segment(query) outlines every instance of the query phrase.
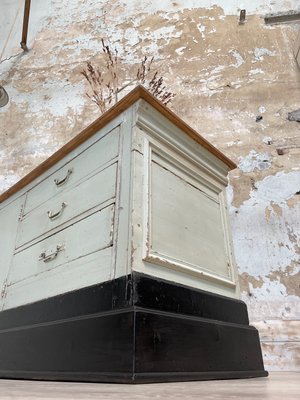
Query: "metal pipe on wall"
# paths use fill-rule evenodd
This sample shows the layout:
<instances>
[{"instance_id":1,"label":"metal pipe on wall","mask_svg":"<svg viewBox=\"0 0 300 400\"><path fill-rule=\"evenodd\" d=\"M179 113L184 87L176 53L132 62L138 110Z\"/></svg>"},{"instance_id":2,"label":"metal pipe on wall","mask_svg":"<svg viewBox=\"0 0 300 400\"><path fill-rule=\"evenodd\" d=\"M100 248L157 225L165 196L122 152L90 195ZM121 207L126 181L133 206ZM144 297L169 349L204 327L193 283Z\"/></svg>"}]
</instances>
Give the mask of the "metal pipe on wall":
<instances>
[{"instance_id":1,"label":"metal pipe on wall","mask_svg":"<svg viewBox=\"0 0 300 400\"><path fill-rule=\"evenodd\" d=\"M25 51L28 51L27 42L28 28L29 18L30 12L31 0L25 0L24 9L23 25L22 34L22 40L20 44L22 49Z\"/></svg>"}]
</instances>

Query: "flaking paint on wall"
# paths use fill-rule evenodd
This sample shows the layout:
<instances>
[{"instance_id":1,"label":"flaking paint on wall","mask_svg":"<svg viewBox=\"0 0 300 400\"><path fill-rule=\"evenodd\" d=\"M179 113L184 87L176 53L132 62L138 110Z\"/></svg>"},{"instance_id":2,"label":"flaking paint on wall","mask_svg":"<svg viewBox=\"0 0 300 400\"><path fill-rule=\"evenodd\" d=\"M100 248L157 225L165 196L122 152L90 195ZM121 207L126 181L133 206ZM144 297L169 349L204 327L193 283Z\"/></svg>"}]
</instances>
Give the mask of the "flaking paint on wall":
<instances>
[{"instance_id":1,"label":"flaking paint on wall","mask_svg":"<svg viewBox=\"0 0 300 400\"><path fill-rule=\"evenodd\" d=\"M268 152L258 153L254 150L251 150L248 156L238 158L240 159L238 166L243 172L251 172L257 169L259 170L263 170L267 169L271 167L271 156Z\"/></svg>"},{"instance_id":2,"label":"flaking paint on wall","mask_svg":"<svg viewBox=\"0 0 300 400\"><path fill-rule=\"evenodd\" d=\"M273 346L274 337L265 339L262 335L263 349L269 368L274 370L299 368L299 341L289 337L289 333L287 329L291 322L300 327L299 319L300 315L299 299L300 294L300 207L299 199L289 206L288 201L297 198L296 190L300 183L300 171L280 172L266 177L262 180L255 183L255 189L251 189L249 198L237 207L231 206L230 211L233 225L235 253L240 272L240 278L242 297L247 303L251 322L260 329L263 321L263 331L274 326L274 321L281 320L281 325L274 328L275 333L280 337ZM290 363L286 360L288 355L292 357ZM234 203L232 195L230 204ZM229 195L234 192L229 190Z\"/></svg>"},{"instance_id":3,"label":"flaking paint on wall","mask_svg":"<svg viewBox=\"0 0 300 400\"><path fill-rule=\"evenodd\" d=\"M240 274L242 295L249 308L251 321L261 330L266 367L272 369L300 369L299 357L300 349L294 334L294 327L300 325L299 282L300 195L300 164L299 123L286 120L287 112L299 108L300 72L293 58L292 48L298 25L266 26L258 13L287 10L298 7L297 1L253 2L247 6L247 22L243 25L238 24L239 8L243 7L238 1L203 1L200 9L198 1L115 1L51 0L43 0L43 11L32 17L29 41L30 50L26 55L19 51L16 28L2 57L20 53L17 57L0 64L0 78L10 95L10 105L0 110L0 191L4 191L90 123L100 114L86 96L86 84L80 72L88 59L101 67L103 60L101 53L101 37L109 38L111 45L117 48L124 61L121 77L131 72L144 55L155 56L155 64L173 92L177 93L172 106L174 111L238 164L239 168L231 172L228 196L236 258ZM286 148L281 156L275 151L279 147ZM257 115L263 116L257 123ZM33 1L33 9L38 5Z\"/></svg>"}]
</instances>

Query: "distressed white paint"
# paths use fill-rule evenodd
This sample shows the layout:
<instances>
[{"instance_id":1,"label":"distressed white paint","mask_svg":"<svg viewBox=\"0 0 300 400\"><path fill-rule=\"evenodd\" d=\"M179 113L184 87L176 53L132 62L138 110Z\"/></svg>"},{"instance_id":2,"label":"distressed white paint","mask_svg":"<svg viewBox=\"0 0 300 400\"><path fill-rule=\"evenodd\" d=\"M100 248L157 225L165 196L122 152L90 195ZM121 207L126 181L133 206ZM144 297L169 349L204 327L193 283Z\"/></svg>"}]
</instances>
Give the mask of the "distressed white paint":
<instances>
[{"instance_id":1,"label":"distressed white paint","mask_svg":"<svg viewBox=\"0 0 300 400\"><path fill-rule=\"evenodd\" d=\"M199 29L200 36L204 41L205 39L205 34L206 26L200 23L200 24L197 25L198 31Z\"/></svg>"},{"instance_id":2,"label":"distressed white paint","mask_svg":"<svg viewBox=\"0 0 300 400\"><path fill-rule=\"evenodd\" d=\"M6 309L86 286L112 278L115 272L113 265L115 254L116 233L118 222L111 204L115 201L114 197L119 191L119 181L116 185L117 165L113 158L108 166L109 157L115 158L119 150L119 125L125 116L121 115L73 151L30 184L0 206L1 243L6 247L1 250L1 272L3 296L2 307ZM62 215L52 221L55 229L50 225L51 232L47 233L50 221L46 210L56 201L60 204L59 196L70 197L66 202L72 212L72 216ZM66 182L56 194L47 189L48 185L55 185L53 177L61 177L62 166L69 166L70 159L73 166L79 173L73 182ZM30 192L28 208L29 212L22 219L26 195ZM25 243L38 235L38 240L15 250L16 245ZM46 263L39 259L42 253L54 259ZM10 279L10 284L6 287L5 280ZM38 200L34 200L34 194L38 194ZM59 246L59 251L56 255L56 246ZM119 207L119 198L115 204ZM106 209L99 213L99 209Z\"/></svg>"},{"instance_id":3,"label":"distressed white paint","mask_svg":"<svg viewBox=\"0 0 300 400\"><path fill-rule=\"evenodd\" d=\"M236 62L233 64L232 65L233 67L238 68L243 64L245 63L245 61L241 55L237 50L234 50L230 51L230 53L235 58Z\"/></svg>"},{"instance_id":4,"label":"distressed white paint","mask_svg":"<svg viewBox=\"0 0 300 400\"><path fill-rule=\"evenodd\" d=\"M22 107L23 104L29 104L32 113L38 113L42 111L49 111L54 118L59 117L63 117L71 108L75 113L79 113L82 111L84 104L84 99L76 94L83 92L84 88L83 83L74 85L65 80L60 82L54 81L48 81L44 83L37 93L34 91L26 93L19 93L13 86L7 85L5 87L13 101L18 107ZM47 98L47 102L45 106L45 98Z\"/></svg>"},{"instance_id":5,"label":"distressed white paint","mask_svg":"<svg viewBox=\"0 0 300 400\"><path fill-rule=\"evenodd\" d=\"M260 106L258 110L260 114L261 113L262 114L266 112L266 107L262 106Z\"/></svg>"},{"instance_id":6,"label":"distressed white paint","mask_svg":"<svg viewBox=\"0 0 300 400\"><path fill-rule=\"evenodd\" d=\"M5 309L7 309L19 306L21 302L33 302L77 289L81 287L86 287L94 284L97 282L102 282L111 279L111 262L113 255L113 247L108 248L98 251L73 261L71 270L68 263L58 268L54 268L46 273L46 285L45 282L45 275L41 274L15 284L8 288L5 300Z\"/></svg>"},{"instance_id":7,"label":"distressed white paint","mask_svg":"<svg viewBox=\"0 0 300 400\"><path fill-rule=\"evenodd\" d=\"M113 130L89 147L75 158L64 165L44 180L37 186L28 191L24 208L23 215L24 216L32 210L36 208L54 196L67 191L76 185L82 180L89 180L88 176L93 173L99 168L103 169L105 165L118 156L119 152L119 127ZM55 182L58 182L65 180L63 179L67 178L63 184L59 185Z\"/></svg>"},{"instance_id":8,"label":"distressed white paint","mask_svg":"<svg viewBox=\"0 0 300 400\"><path fill-rule=\"evenodd\" d=\"M255 62L256 61L263 61L265 56L274 57L276 53L275 52L270 50L271 49L263 48L255 48L253 53L254 53Z\"/></svg>"},{"instance_id":9,"label":"distressed white paint","mask_svg":"<svg viewBox=\"0 0 300 400\"><path fill-rule=\"evenodd\" d=\"M263 139L263 143L268 144L266 145L271 145L273 142L272 137L268 136L265 136Z\"/></svg>"},{"instance_id":10,"label":"distressed white paint","mask_svg":"<svg viewBox=\"0 0 300 400\"><path fill-rule=\"evenodd\" d=\"M162 117L153 108L142 102L138 114L137 127L134 131L133 154L133 194L132 219L133 223L132 238L132 266L134 270L191 286L236 298L239 293L236 277L236 270L231 248L230 231L227 221L227 214L222 193L226 184L226 167L199 145L197 145ZM219 261L210 258L214 247L218 247ZM142 249L140 243L144 244Z\"/></svg>"},{"instance_id":11,"label":"distressed white paint","mask_svg":"<svg viewBox=\"0 0 300 400\"><path fill-rule=\"evenodd\" d=\"M3 277L7 274L7 285L3 286L3 309L19 306L91 284L102 282L113 277L122 276L137 264L142 265L145 273L156 276L162 275L176 282L185 283L190 279L193 286L234 297L238 296L238 289L227 220L227 215L222 192L226 183L227 166L207 150L196 143L144 101L140 101L126 111L127 121L120 128L122 145L119 163L111 161L111 165L68 186L68 180L63 190L55 194L50 189L50 195L43 198L39 191L47 191L47 184L54 185L52 172L46 172L49 176L32 187L32 183L20 191L24 194L17 203L11 202L8 207L14 211L13 215L7 214L12 220L12 225L1 232L2 240L9 247L4 249L6 263L1 265ZM142 161L150 170L151 180L144 182L142 192L139 187L139 181L144 179L144 169L137 171L132 152L132 128L137 120L139 125L147 126L148 134L153 131L152 144L158 148L167 144L174 150L166 152L164 164L173 160L169 167L169 190L177 192L178 196L165 197L160 188L166 176L155 173L156 168L152 163L158 158ZM165 273L170 265L151 260L151 251L145 259L142 250L148 243L153 252L170 248L166 258L177 259L184 267ZM104 148L111 142L104 139L96 141L88 148L89 141L80 146L88 149L80 153L72 162L78 169L92 157L98 159L99 142ZM144 197L145 189L152 194L145 203L136 204L132 201L136 191ZM66 205L52 222L47 210L61 204ZM28 212L23 216L24 198L29 190L31 194L28 200ZM174 226L174 210L170 216L167 211L170 207L182 215ZM159 212L160 207L169 218L164 226L160 225L162 216ZM211 254L220 249L219 261L211 263ZM140 138L136 138L136 144L146 141L146 134L139 131ZM146 205L151 219L150 235L149 222L144 216ZM7 224L6 214L2 212L0 224ZM136 230L141 227L143 232L137 243ZM108 132L117 142L116 129ZM123 211L129 224L121 224ZM143 220L144 224L135 224L135 218ZM123 264L122 270L117 269L121 259ZM191 273L189 263L198 273ZM58 277L68 282L58 284ZM7 199L0 208L6 210ZM177 252L181 243L184 252ZM195 213L199 213L199 219L194 220ZM83 174L91 171L83 167ZM197 248L197 253L192 252L192 248ZM119 258L125 251L126 257ZM17 225L15 215L19 216ZM181 238L183 231L187 236ZM57 172L62 171L56 166ZM199 207L194 209L191 205Z\"/></svg>"},{"instance_id":12,"label":"distressed white paint","mask_svg":"<svg viewBox=\"0 0 300 400\"><path fill-rule=\"evenodd\" d=\"M106 248L112 245L112 235L114 206L108 206L62 231L14 255L13 260L8 277L8 286L9 286L28 279L34 276L42 278L47 282L47 273L53 269L63 267L72 270L72 262L79 258L83 258L88 255ZM44 254L46 258L53 259L45 262L41 255ZM21 304L28 302L24 299L19 299ZM84 259L82 259L83 264L84 266ZM43 277L38 275L43 274Z\"/></svg>"},{"instance_id":13,"label":"distressed white paint","mask_svg":"<svg viewBox=\"0 0 300 400\"><path fill-rule=\"evenodd\" d=\"M226 228L223 223L222 209L224 205L222 201L222 193L218 187L215 192L210 185L206 186L204 182L198 182L194 179L190 179L189 175L181 171L182 167L179 162L173 164L166 160L163 153L157 154L154 149L151 153L150 166L150 178L149 199L150 203L149 216L149 249L146 257L148 261L163 260L167 263L176 265L184 271L192 270L195 275L200 274L208 279L218 281L220 277L231 280L230 260L227 251L224 232ZM215 253L215 258L210 256Z\"/></svg>"},{"instance_id":14,"label":"distressed white paint","mask_svg":"<svg viewBox=\"0 0 300 400\"><path fill-rule=\"evenodd\" d=\"M184 46L182 47L180 47L175 50L178 55L183 55L184 54L184 50L187 48Z\"/></svg>"},{"instance_id":15,"label":"distressed white paint","mask_svg":"<svg viewBox=\"0 0 300 400\"><path fill-rule=\"evenodd\" d=\"M297 0L292 0L288 1L284 0L277 0L270 3L263 0L255 0L243 5L239 0L201 0L201 8L210 8L215 5L221 7L226 15L238 15L241 8L245 7L249 13L262 13L275 12L300 8ZM168 12L173 9L177 10L199 8L199 0L178 0L175 5L173 0L163 0L156 2L146 0L142 2L137 0L130 0L125 3L128 14L130 14L134 12L139 13L139 12L154 13L159 11Z\"/></svg>"},{"instance_id":16,"label":"distressed white paint","mask_svg":"<svg viewBox=\"0 0 300 400\"><path fill-rule=\"evenodd\" d=\"M92 176L89 176L77 185L65 190L48 200L21 219L16 242L16 246L19 247L27 243L64 225L77 216L111 199L115 196L116 182L117 164L115 163ZM39 188L37 186L35 193ZM51 215L54 216L52 220Z\"/></svg>"},{"instance_id":17,"label":"distressed white paint","mask_svg":"<svg viewBox=\"0 0 300 400\"><path fill-rule=\"evenodd\" d=\"M267 152L262 153L258 153L254 150L251 150L248 156L244 157L240 157L240 159L239 168L244 172L251 172L257 169L260 170L264 170L270 168L272 160L271 155Z\"/></svg>"},{"instance_id":18,"label":"distressed white paint","mask_svg":"<svg viewBox=\"0 0 300 400\"><path fill-rule=\"evenodd\" d=\"M28 42L31 47L34 39L39 31L51 21L54 26L63 28L64 25L68 25L72 21L72 17L80 2L81 16L83 21L89 11L93 9L95 17L98 19L99 26L101 26L101 21L106 11L114 10L114 5L108 6L104 0L96 0L88 2L81 2L77 0L70 2L69 0L65 7L59 0L32 0ZM0 24L2 33L0 37L0 49L1 59L11 56L18 48L21 36L22 29L23 3L21 0L1 0L0 7L1 5ZM299 4L298 0L277 0L270 3L263 0L251 1L248 5L243 5L237 0L205 0L201 2L200 8L210 8L214 6L219 6L223 10L225 15L239 15L240 8L246 8L248 14L261 13L280 12L299 9ZM199 1L195 0L180 0L175 3L170 0L164 0L157 2L131 0L124 2L124 11L129 18L137 14L142 13L154 14L158 12L163 12L167 13L171 10L181 11L187 9L199 9ZM125 34L129 40L129 44L134 45L141 40L134 29ZM201 27L200 35L204 35L205 27ZM55 19L51 18L54 10L56 15ZM100 45L96 39L95 46Z\"/></svg>"},{"instance_id":19,"label":"distressed white paint","mask_svg":"<svg viewBox=\"0 0 300 400\"><path fill-rule=\"evenodd\" d=\"M300 202L291 207L288 206L287 201L293 198L300 185L300 171L285 173L281 172L274 175L268 176L261 181L255 182L255 189L250 192L250 199L245 201L238 209L231 207L232 222L234 234L234 244L236 259L241 272L245 272L261 282L260 287L253 287L252 283L248 284L251 288L250 309L251 317L255 319L257 315L264 315L266 319L273 318L277 316L290 319L300 319L299 296L288 294L286 285L280 282L280 274L276 280L276 273L285 273L288 267L293 266L293 271L289 273L292 285L293 276L300 271L299 237L300 231ZM288 296L288 303L281 302L280 298ZM285 311L286 304L289 304L289 312ZM267 304L264 302L267 294L269 299ZM244 293L245 299L249 300L246 293ZM228 193L230 198L230 190Z\"/></svg>"},{"instance_id":20,"label":"distressed white paint","mask_svg":"<svg viewBox=\"0 0 300 400\"><path fill-rule=\"evenodd\" d=\"M264 71L262 69L258 68L254 69L251 69L249 72L250 77L251 75L264 74Z\"/></svg>"},{"instance_id":21,"label":"distressed white paint","mask_svg":"<svg viewBox=\"0 0 300 400\"><path fill-rule=\"evenodd\" d=\"M252 193L252 198L258 201L272 201L280 205L284 204L287 200L294 196L300 183L300 176L299 172L290 172L288 173L280 172L273 176L272 175L268 176L261 181L256 184L259 191Z\"/></svg>"}]
</instances>

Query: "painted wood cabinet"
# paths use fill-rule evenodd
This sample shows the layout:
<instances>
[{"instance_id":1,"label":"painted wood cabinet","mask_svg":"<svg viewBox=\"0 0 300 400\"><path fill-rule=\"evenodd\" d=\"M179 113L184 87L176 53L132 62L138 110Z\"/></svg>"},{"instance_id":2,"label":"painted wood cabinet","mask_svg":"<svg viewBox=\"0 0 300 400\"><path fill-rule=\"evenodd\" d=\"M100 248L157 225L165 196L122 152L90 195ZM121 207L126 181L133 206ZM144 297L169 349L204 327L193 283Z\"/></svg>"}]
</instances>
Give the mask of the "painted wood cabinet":
<instances>
[{"instance_id":1,"label":"painted wood cabinet","mask_svg":"<svg viewBox=\"0 0 300 400\"><path fill-rule=\"evenodd\" d=\"M73 318L83 319L80 311L84 305L94 310L95 304L89 300L95 291L100 291L96 303L105 318L114 311L118 322L114 329L105 325L107 331L117 329L118 323L128 325L125 337L114 339L116 348L127 348L122 353L131 360L123 375L107 366L107 358L117 354L100 353L96 359L91 346L87 351L93 353L91 366L88 362L75 373L67 369L62 374L31 359L33 367L23 367L25 354L16 362L8 354L0 366L4 372L2 376L34 376L58 379L74 379L112 381L134 381L131 363L135 364L125 338L138 337L136 317L141 310L158 309L163 313L177 310L186 319L188 314L203 318L211 307L210 318L248 324L246 307L238 300L239 292L228 220L225 191L228 171L235 167L233 163L150 95L143 88L139 87L25 178L0 197L0 273L1 295L0 334L7 321L20 314L31 320L36 349L42 346L42 339L34 328L55 314L56 325L58 311L52 304L69 304L60 318L65 320L71 312ZM259 365L253 368L253 376L264 374L257 336L253 336ZM144 369L147 359L140 372L146 381L162 380L155 370ZM65 340L56 333L52 338L55 353ZM168 286L170 291L177 287L177 294L171 301L164 291ZM195 299L212 305L201 310L195 303ZM82 355L82 348L71 343L76 352L70 358ZM162 375L175 378L178 367L173 371L165 371ZM102 346L112 346L111 339L101 338ZM38 308L44 315L44 320L35 320ZM124 311L133 315L123 322ZM182 370L181 378L194 375ZM155 327L160 343L161 328ZM78 309L74 306L80 299L84 299ZM94 313L81 311L86 318ZM12 368L5 367L9 364L21 366ZM137 302L144 297L142 306ZM143 321L139 330L144 332ZM32 369L41 372L34 375ZM90 373L96 367L95 374Z\"/></svg>"},{"instance_id":2,"label":"painted wood cabinet","mask_svg":"<svg viewBox=\"0 0 300 400\"><path fill-rule=\"evenodd\" d=\"M13 207L10 198L2 202L1 237L10 233L10 247L2 251L5 257L1 270L8 274L3 278L2 297L2 309L10 308L125 275L133 270L233 297L238 297L238 288L229 230L225 196L227 173L232 164L223 161L196 142L141 98L106 126L96 132L92 138L75 149L51 168L45 171L14 195ZM7 219L6 206L18 214L18 222L12 227ZM62 277L67 280L65 288L59 283Z\"/></svg>"}]
</instances>

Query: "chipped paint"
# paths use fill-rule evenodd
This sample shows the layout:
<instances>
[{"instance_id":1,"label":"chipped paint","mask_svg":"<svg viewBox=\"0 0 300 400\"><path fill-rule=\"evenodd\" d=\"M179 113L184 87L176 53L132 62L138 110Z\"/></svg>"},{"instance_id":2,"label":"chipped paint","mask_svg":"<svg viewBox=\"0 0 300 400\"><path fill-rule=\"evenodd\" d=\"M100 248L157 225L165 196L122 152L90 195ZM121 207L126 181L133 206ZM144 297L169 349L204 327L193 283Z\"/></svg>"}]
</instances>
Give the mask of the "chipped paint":
<instances>
[{"instance_id":1,"label":"chipped paint","mask_svg":"<svg viewBox=\"0 0 300 400\"><path fill-rule=\"evenodd\" d=\"M235 59L236 60L234 64L232 64L233 67L238 68L243 64L245 63L245 61L241 55L237 50L231 50L230 53Z\"/></svg>"},{"instance_id":2,"label":"chipped paint","mask_svg":"<svg viewBox=\"0 0 300 400\"><path fill-rule=\"evenodd\" d=\"M279 271L273 272L267 276L272 281L278 281L283 285L285 286L287 295L291 295L298 296L299 298L300 292L300 271L293 273L287 270L283 271L285 272Z\"/></svg>"},{"instance_id":3,"label":"chipped paint","mask_svg":"<svg viewBox=\"0 0 300 400\"><path fill-rule=\"evenodd\" d=\"M270 50L266 48L255 48L254 51L254 57L256 61L263 61L265 56L273 57L275 54L275 52Z\"/></svg>"},{"instance_id":4,"label":"chipped paint","mask_svg":"<svg viewBox=\"0 0 300 400\"><path fill-rule=\"evenodd\" d=\"M264 71L262 69L258 68L254 69L251 69L249 72L250 77L251 75L264 74Z\"/></svg>"},{"instance_id":5,"label":"chipped paint","mask_svg":"<svg viewBox=\"0 0 300 400\"><path fill-rule=\"evenodd\" d=\"M258 110L260 114L261 113L262 114L266 112L266 108L264 106L260 106Z\"/></svg>"},{"instance_id":6,"label":"chipped paint","mask_svg":"<svg viewBox=\"0 0 300 400\"><path fill-rule=\"evenodd\" d=\"M274 142L273 141L272 137L268 136L264 136L262 140L264 144L270 145Z\"/></svg>"},{"instance_id":7,"label":"chipped paint","mask_svg":"<svg viewBox=\"0 0 300 400\"><path fill-rule=\"evenodd\" d=\"M186 48L187 47L184 46L180 47L175 50L178 55L183 55L184 51Z\"/></svg>"},{"instance_id":8,"label":"chipped paint","mask_svg":"<svg viewBox=\"0 0 300 400\"><path fill-rule=\"evenodd\" d=\"M4 191L94 120L98 115L98 110L86 96L86 83L79 73L88 59L103 69L103 58L101 54L101 37L107 38L124 61L120 75L129 81L142 57L146 55L155 57L154 67L163 75L167 85L177 94L172 107L175 112L239 165L238 169L231 172L228 196L234 243L243 299L247 302L252 323L263 328L263 349L267 368L300 369L299 357L300 351L290 324L300 322L299 264L300 212L300 154L299 123L286 120L288 112L299 108L299 70L294 60L293 47L299 26L295 24L266 26L261 16L265 13L275 12L299 8L299 0L253 1L246 5L247 21L242 26L237 22L242 5L230 0L204 1L188 0L151 2L147 0L113 1L95 0L45 0L33 3L29 36L30 51L25 54L19 50L21 14L16 15L19 1L4 2L6 11L0 14L0 23L3 28L0 43L1 58L17 56L0 64L0 79L10 95L10 103L0 110L0 192ZM278 147L287 148L281 156L276 151ZM263 114L263 118L258 124L255 118ZM265 333L270 328L273 333L267 337Z\"/></svg>"},{"instance_id":9,"label":"chipped paint","mask_svg":"<svg viewBox=\"0 0 300 400\"><path fill-rule=\"evenodd\" d=\"M197 25L197 27L203 40L205 40L205 34L206 26L200 23Z\"/></svg>"},{"instance_id":10,"label":"chipped paint","mask_svg":"<svg viewBox=\"0 0 300 400\"><path fill-rule=\"evenodd\" d=\"M282 323L278 328L277 335L283 335L284 321L288 324L291 320L299 323L300 313L300 218L300 202L294 202L292 207L287 203L295 197L295 189L300 185L300 171L294 171L288 173L280 172L255 182L255 190L250 190L250 198L234 207L234 193L231 189L231 207L230 212L233 223L235 255L240 269L240 280L243 299L248 303L248 309L252 323L260 328L262 319L267 327L271 325L273 320L281 319ZM263 348L268 367L274 370L282 368L287 369L291 368L298 356L292 338L282 338L279 344L272 345L272 339L262 338ZM290 347L294 349L292 353L293 358L289 364L286 353L280 352ZM274 360L279 363L276 367Z\"/></svg>"},{"instance_id":11,"label":"chipped paint","mask_svg":"<svg viewBox=\"0 0 300 400\"><path fill-rule=\"evenodd\" d=\"M262 153L258 153L254 150L251 150L249 154L245 157L240 157L239 168L244 172L251 172L255 170L255 169L259 170L263 170L267 169L271 167L271 155L267 152Z\"/></svg>"}]
</instances>

